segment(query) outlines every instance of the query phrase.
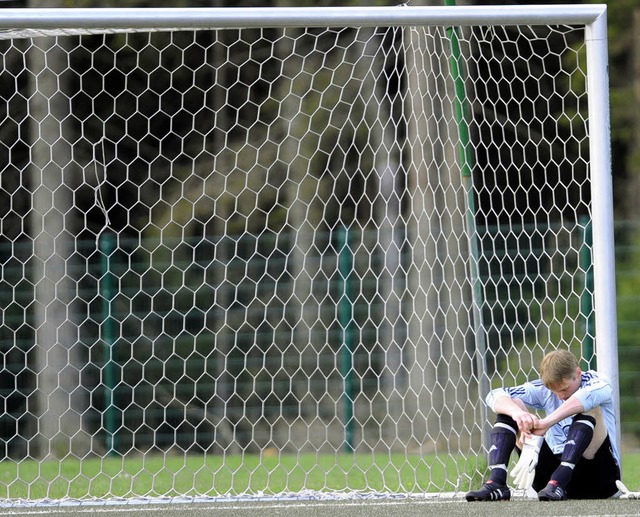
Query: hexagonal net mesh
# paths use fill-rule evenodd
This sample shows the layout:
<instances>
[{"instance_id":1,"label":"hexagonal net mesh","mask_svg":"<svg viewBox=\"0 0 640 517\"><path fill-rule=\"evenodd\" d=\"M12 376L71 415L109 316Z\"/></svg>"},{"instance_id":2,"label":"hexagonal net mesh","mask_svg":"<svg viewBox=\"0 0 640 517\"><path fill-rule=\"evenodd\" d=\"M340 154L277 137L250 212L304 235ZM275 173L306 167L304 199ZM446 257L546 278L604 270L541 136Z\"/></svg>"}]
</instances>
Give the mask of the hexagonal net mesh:
<instances>
[{"instance_id":1,"label":"hexagonal net mesh","mask_svg":"<svg viewBox=\"0 0 640 517\"><path fill-rule=\"evenodd\" d=\"M3 476L0 498L11 500L172 496L209 497L319 493L416 493L464 490L484 473L483 435L489 418L482 402L489 387L519 382L533 374L545 349L568 346L587 362L592 360L593 323L591 229L592 207L584 25L377 26L237 27L217 30L18 32L2 42L1 207L2 304L1 449Z\"/></svg>"}]
</instances>

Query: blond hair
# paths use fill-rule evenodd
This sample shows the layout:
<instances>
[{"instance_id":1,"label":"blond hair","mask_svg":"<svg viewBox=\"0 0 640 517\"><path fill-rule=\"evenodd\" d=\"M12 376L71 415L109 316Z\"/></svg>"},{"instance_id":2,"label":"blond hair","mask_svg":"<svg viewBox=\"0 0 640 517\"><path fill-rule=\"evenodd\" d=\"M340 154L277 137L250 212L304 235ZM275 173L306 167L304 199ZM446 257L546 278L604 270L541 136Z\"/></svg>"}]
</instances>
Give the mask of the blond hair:
<instances>
[{"instance_id":1,"label":"blond hair","mask_svg":"<svg viewBox=\"0 0 640 517\"><path fill-rule=\"evenodd\" d=\"M545 386L551 389L559 386L564 382L575 379L577 368L579 367L577 358L570 352L566 350L558 350L546 354L542 360L541 365L541 379Z\"/></svg>"}]
</instances>

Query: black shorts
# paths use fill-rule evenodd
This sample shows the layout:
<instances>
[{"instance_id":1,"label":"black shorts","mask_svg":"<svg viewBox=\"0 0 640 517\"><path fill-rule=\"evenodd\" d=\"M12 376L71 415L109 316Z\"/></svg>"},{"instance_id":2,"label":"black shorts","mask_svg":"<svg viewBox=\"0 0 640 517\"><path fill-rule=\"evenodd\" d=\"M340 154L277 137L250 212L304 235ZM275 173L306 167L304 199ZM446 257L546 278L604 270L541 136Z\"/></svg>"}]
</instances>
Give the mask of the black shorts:
<instances>
[{"instance_id":1,"label":"black shorts","mask_svg":"<svg viewBox=\"0 0 640 517\"><path fill-rule=\"evenodd\" d=\"M614 456L608 435L592 460L581 458L575 467L570 482L567 487L567 495L569 499L603 499L611 497L618 491L615 481L620 479L620 470ZM554 455L545 440L541 448L533 486L534 490L539 491L545 487L555 470L561 463L561 455Z\"/></svg>"}]
</instances>

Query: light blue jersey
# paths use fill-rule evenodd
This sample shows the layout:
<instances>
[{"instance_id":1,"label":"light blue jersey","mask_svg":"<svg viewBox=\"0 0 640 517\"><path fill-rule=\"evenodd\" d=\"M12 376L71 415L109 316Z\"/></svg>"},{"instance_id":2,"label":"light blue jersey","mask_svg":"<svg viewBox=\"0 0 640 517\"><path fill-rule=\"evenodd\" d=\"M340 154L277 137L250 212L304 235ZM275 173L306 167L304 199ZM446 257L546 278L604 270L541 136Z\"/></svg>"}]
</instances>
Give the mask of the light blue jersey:
<instances>
[{"instance_id":1,"label":"light blue jersey","mask_svg":"<svg viewBox=\"0 0 640 517\"><path fill-rule=\"evenodd\" d=\"M581 386L574 394L581 402L586 412L600 405L616 461L620 464L620 458L617 446L617 430L611 385L606 377L592 370L582 372ZM541 380L535 380L515 387L494 389L488 394L486 400L488 406L493 409L497 398L504 396L521 400L527 407L543 411L548 415L558 408L563 402L552 391L545 387ZM562 453L572 418L567 418L550 427L545 436L545 440L555 455Z\"/></svg>"}]
</instances>

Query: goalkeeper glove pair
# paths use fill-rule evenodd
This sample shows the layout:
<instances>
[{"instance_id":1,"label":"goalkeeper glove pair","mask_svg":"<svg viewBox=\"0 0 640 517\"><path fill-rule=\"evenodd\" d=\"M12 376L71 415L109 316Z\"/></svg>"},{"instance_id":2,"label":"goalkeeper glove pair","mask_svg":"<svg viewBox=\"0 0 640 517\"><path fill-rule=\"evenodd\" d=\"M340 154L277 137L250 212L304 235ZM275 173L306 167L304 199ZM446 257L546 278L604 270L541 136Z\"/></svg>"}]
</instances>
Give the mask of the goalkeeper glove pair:
<instances>
[{"instance_id":1,"label":"goalkeeper glove pair","mask_svg":"<svg viewBox=\"0 0 640 517\"><path fill-rule=\"evenodd\" d=\"M544 438L543 436L530 435L525 437L521 454L517 463L511 472L511 475L514 479L515 486L520 489L527 489L531 487L533 483L535 475L535 471L538 461L539 454Z\"/></svg>"}]
</instances>

